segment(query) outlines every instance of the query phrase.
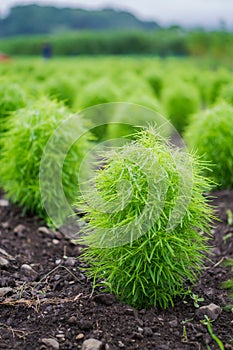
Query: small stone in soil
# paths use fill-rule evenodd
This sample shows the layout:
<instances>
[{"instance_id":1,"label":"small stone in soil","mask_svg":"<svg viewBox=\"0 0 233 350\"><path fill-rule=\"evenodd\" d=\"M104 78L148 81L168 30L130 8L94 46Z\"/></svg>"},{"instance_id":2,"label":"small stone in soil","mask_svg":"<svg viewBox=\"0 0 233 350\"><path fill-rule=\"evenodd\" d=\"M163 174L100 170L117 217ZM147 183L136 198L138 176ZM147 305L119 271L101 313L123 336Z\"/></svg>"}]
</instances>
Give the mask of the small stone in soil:
<instances>
[{"instance_id":1,"label":"small stone in soil","mask_svg":"<svg viewBox=\"0 0 233 350\"><path fill-rule=\"evenodd\" d=\"M76 258L72 257L68 257L65 262L65 265L71 267L75 266L76 260Z\"/></svg>"},{"instance_id":2,"label":"small stone in soil","mask_svg":"<svg viewBox=\"0 0 233 350\"><path fill-rule=\"evenodd\" d=\"M9 205L9 201L5 199L0 199L0 207L8 207Z\"/></svg>"},{"instance_id":3,"label":"small stone in soil","mask_svg":"<svg viewBox=\"0 0 233 350\"><path fill-rule=\"evenodd\" d=\"M13 291L13 289L9 287L2 287L4 288L0 288L0 297L4 297L5 296L9 293Z\"/></svg>"},{"instance_id":4,"label":"small stone in soil","mask_svg":"<svg viewBox=\"0 0 233 350\"><path fill-rule=\"evenodd\" d=\"M118 344L119 348L124 348L125 346L123 342L122 341L118 341Z\"/></svg>"},{"instance_id":5,"label":"small stone in soil","mask_svg":"<svg viewBox=\"0 0 233 350\"><path fill-rule=\"evenodd\" d=\"M208 316L211 320L216 320L219 316L222 310L221 310L220 306L219 306L215 304L211 303L212 304L208 304L210 305L200 307L196 312L197 316L200 318L204 317L204 315Z\"/></svg>"},{"instance_id":6,"label":"small stone in soil","mask_svg":"<svg viewBox=\"0 0 233 350\"><path fill-rule=\"evenodd\" d=\"M151 337L153 334L153 332L151 328L149 327L144 327L143 334L148 337Z\"/></svg>"},{"instance_id":7,"label":"small stone in soil","mask_svg":"<svg viewBox=\"0 0 233 350\"><path fill-rule=\"evenodd\" d=\"M178 323L179 322L175 319L169 322L170 327L174 328L177 327Z\"/></svg>"},{"instance_id":8,"label":"small stone in soil","mask_svg":"<svg viewBox=\"0 0 233 350\"><path fill-rule=\"evenodd\" d=\"M52 241L54 245L57 245L61 242L57 239L53 239Z\"/></svg>"},{"instance_id":9,"label":"small stone in soil","mask_svg":"<svg viewBox=\"0 0 233 350\"><path fill-rule=\"evenodd\" d=\"M78 320L78 325L81 330L88 330L92 328L92 322L88 320L83 320L82 318L79 322Z\"/></svg>"},{"instance_id":10,"label":"small stone in soil","mask_svg":"<svg viewBox=\"0 0 233 350\"><path fill-rule=\"evenodd\" d=\"M21 266L21 270L23 274L27 277L37 278L38 274L37 273L31 266L27 264L24 264Z\"/></svg>"},{"instance_id":11,"label":"small stone in soil","mask_svg":"<svg viewBox=\"0 0 233 350\"><path fill-rule=\"evenodd\" d=\"M6 229L10 227L10 226L8 222L4 222L2 223L1 224L2 228Z\"/></svg>"},{"instance_id":12,"label":"small stone in soil","mask_svg":"<svg viewBox=\"0 0 233 350\"><path fill-rule=\"evenodd\" d=\"M77 324L77 318L75 316L71 316L68 320L68 324L72 325L73 324Z\"/></svg>"},{"instance_id":13,"label":"small stone in soil","mask_svg":"<svg viewBox=\"0 0 233 350\"><path fill-rule=\"evenodd\" d=\"M26 227L24 225L21 224L17 225L14 229L14 233L18 234L20 237L22 235L25 230L26 232Z\"/></svg>"},{"instance_id":14,"label":"small stone in soil","mask_svg":"<svg viewBox=\"0 0 233 350\"><path fill-rule=\"evenodd\" d=\"M106 294L99 294L94 297L94 301L101 304L106 305L112 305L115 301L116 303L116 299L115 295L108 293L104 293Z\"/></svg>"},{"instance_id":15,"label":"small stone in soil","mask_svg":"<svg viewBox=\"0 0 233 350\"><path fill-rule=\"evenodd\" d=\"M132 339L136 339L141 340L143 339L143 335L141 333L137 332L133 332L132 337Z\"/></svg>"},{"instance_id":16,"label":"small stone in soil","mask_svg":"<svg viewBox=\"0 0 233 350\"><path fill-rule=\"evenodd\" d=\"M135 316L135 313L133 309L128 308L125 310L125 314L131 316Z\"/></svg>"},{"instance_id":17,"label":"small stone in soil","mask_svg":"<svg viewBox=\"0 0 233 350\"><path fill-rule=\"evenodd\" d=\"M52 232L46 227L44 226L42 226L38 228L38 232L43 233L47 235L52 236L50 235L54 236Z\"/></svg>"},{"instance_id":18,"label":"small stone in soil","mask_svg":"<svg viewBox=\"0 0 233 350\"><path fill-rule=\"evenodd\" d=\"M89 339L84 341L82 345L82 350L101 350L103 347L103 343L100 341L93 338L91 338Z\"/></svg>"},{"instance_id":19,"label":"small stone in soil","mask_svg":"<svg viewBox=\"0 0 233 350\"><path fill-rule=\"evenodd\" d=\"M60 347L58 341L52 338L44 338L40 341L44 344L49 347L53 348L55 350L59 350Z\"/></svg>"},{"instance_id":20,"label":"small stone in soil","mask_svg":"<svg viewBox=\"0 0 233 350\"><path fill-rule=\"evenodd\" d=\"M76 337L77 340L80 340L84 338L84 334L83 333L79 333Z\"/></svg>"},{"instance_id":21,"label":"small stone in soil","mask_svg":"<svg viewBox=\"0 0 233 350\"><path fill-rule=\"evenodd\" d=\"M0 266L3 267L7 267L9 265L9 261L6 259L2 257L0 257Z\"/></svg>"}]
</instances>

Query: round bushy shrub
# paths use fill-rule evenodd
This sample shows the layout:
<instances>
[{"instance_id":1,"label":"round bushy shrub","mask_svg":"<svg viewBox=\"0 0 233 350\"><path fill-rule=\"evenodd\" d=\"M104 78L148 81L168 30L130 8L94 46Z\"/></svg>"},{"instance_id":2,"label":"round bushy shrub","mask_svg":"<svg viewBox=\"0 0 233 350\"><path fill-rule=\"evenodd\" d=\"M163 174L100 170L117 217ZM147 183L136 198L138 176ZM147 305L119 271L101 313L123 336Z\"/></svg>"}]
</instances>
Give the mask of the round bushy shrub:
<instances>
[{"instance_id":1,"label":"round bushy shrub","mask_svg":"<svg viewBox=\"0 0 233 350\"><path fill-rule=\"evenodd\" d=\"M2 140L2 146L0 162L0 180L7 197L13 202L18 204L27 210L41 217L49 220L43 206L41 197L39 180L40 164L45 147L48 141L55 131L58 126L70 116L68 110L60 103L48 100L47 98L42 98L37 101L29 104L25 107L13 113L9 119L9 128L4 134ZM69 150L63 166L63 172L62 176L63 185L63 189L67 199L71 204L77 195L78 185L77 169L88 146L87 135ZM59 158L59 151L69 140L69 134L65 131L60 136L58 143L50 157L51 161ZM51 193L51 181L54 181L49 177L47 187L48 189L47 196L51 201L56 202L58 193ZM72 132L77 132L77 135L84 132L83 124L81 118L75 124ZM50 163L47 168L51 168L51 172L55 173ZM59 213L59 202L56 203ZM53 161L53 167L57 164Z\"/></svg>"},{"instance_id":2,"label":"round bushy shrub","mask_svg":"<svg viewBox=\"0 0 233 350\"><path fill-rule=\"evenodd\" d=\"M228 103L232 105L233 107L233 87L232 83L230 84L224 85L221 90L219 95L219 99L220 98L224 100Z\"/></svg>"},{"instance_id":3,"label":"round bushy shrub","mask_svg":"<svg viewBox=\"0 0 233 350\"><path fill-rule=\"evenodd\" d=\"M71 108L74 104L75 98L76 100L76 95L77 93L75 83L70 79L58 75L56 76L51 78L47 81L45 83L45 90L48 94L50 97L55 98L59 101L63 102L66 105Z\"/></svg>"},{"instance_id":4,"label":"round bushy shrub","mask_svg":"<svg viewBox=\"0 0 233 350\"><path fill-rule=\"evenodd\" d=\"M94 107L93 113L86 113L86 117L90 120L87 120L94 126L92 132L98 141L99 141L105 138L107 128L107 124L111 121L111 115L105 115L104 110L101 114L101 108L99 105L118 101L118 90L114 84L113 84L109 78L104 78L96 80L92 83L85 86L80 93L77 99L76 104L76 109L78 110L92 107L98 105L98 107ZM96 127L95 126L96 124L102 124Z\"/></svg>"},{"instance_id":5,"label":"round bushy shrub","mask_svg":"<svg viewBox=\"0 0 233 350\"><path fill-rule=\"evenodd\" d=\"M22 89L19 85L15 83L11 83L5 80L1 81L0 82L0 134L5 130L7 129L7 118L10 113L17 110L18 109L24 107L26 104L26 95Z\"/></svg>"},{"instance_id":6,"label":"round bushy shrub","mask_svg":"<svg viewBox=\"0 0 233 350\"><path fill-rule=\"evenodd\" d=\"M117 101L118 99L118 89L112 82L109 78L102 78L86 85L82 91L80 91L77 101L77 105L81 108L85 108L93 106L99 104L107 103Z\"/></svg>"},{"instance_id":7,"label":"round bushy shrub","mask_svg":"<svg viewBox=\"0 0 233 350\"><path fill-rule=\"evenodd\" d=\"M156 96L160 97L162 91L163 85L163 76L161 72L160 71L156 71L152 70L150 71L146 71L145 76L146 81L148 82Z\"/></svg>"},{"instance_id":8,"label":"round bushy shrub","mask_svg":"<svg viewBox=\"0 0 233 350\"><path fill-rule=\"evenodd\" d=\"M113 292L123 301L139 308L144 308L152 305L166 308L170 304L174 304L174 298L186 294L186 283L195 281L203 263L204 253L207 249L207 238L199 230L204 231L208 230L211 211L206 198L202 194L203 190L209 189L209 181L200 175L202 165L193 157L189 156L182 151L175 150L151 127L137 134L137 139L102 156L105 165L90 181L90 188L83 191L83 199L78 201L77 205L86 215L87 224L82 229L83 237L78 241L87 245L81 258L88 264L87 275L94 278L94 286L106 286L102 290ZM93 187L98 190L93 193Z\"/></svg>"},{"instance_id":9,"label":"round bushy shrub","mask_svg":"<svg viewBox=\"0 0 233 350\"><path fill-rule=\"evenodd\" d=\"M177 131L182 132L189 121L189 116L194 113L197 112L200 106L200 97L197 89L193 85L180 82L173 85L168 86L163 90L162 99L164 107L166 111L167 116L170 118L171 122L177 130Z\"/></svg>"},{"instance_id":10,"label":"round bushy shrub","mask_svg":"<svg viewBox=\"0 0 233 350\"><path fill-rule=\"evenodd\" d=\"M119 104L119 109L116 108L115 112L112 117L111 123L107 127L106 138L109 139L120 138L125 136L133 138L135 133L139 128L147 126L151 123L154 124L156 121L157 113L161 112L161 107L157 99L153 96L149 95L133 94L128 98L126 103Z\"/></svg>"},{"instance_id":11,"label":"round bushy shrub","mask_svg":"<svg viewBox=\"0 0 233 350\"><path fill-rule=\"evenodd\" d=\"M232 82L232 78L230 74L227 70L221 70L223 69L220 70L215 72L212 76L213 77L209 82L209 103L212 104L216 102L218 98L222 88L226 85Z\"/></svg>"},{"instance_id":12,"label":"round bushy shrub","mask_svg":"<svg viewBox=\"0 0 233 350\"><path fill-rule=\"evenodd\" d=\"M233 188L233 150L232 146L233 134L233 107L224 102L223 102L210 109L201 112L193 116L189 126L186 128L185 137L186 141L190 149L192 149L206 161L210 163L210 170L206 169L205 171L207 175L212 177L216 183L216 186L224 188Z\"/></svg>"}]
</instances>

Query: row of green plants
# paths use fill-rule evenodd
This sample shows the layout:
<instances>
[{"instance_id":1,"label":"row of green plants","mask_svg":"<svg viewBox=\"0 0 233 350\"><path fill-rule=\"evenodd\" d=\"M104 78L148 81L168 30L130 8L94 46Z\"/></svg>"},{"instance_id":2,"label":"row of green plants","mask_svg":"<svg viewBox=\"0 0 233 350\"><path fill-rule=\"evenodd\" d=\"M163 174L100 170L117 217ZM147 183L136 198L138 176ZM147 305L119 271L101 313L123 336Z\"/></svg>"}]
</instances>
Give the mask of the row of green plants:
<instances>
[{"instance_id":1,"label":"row of green plants","mask_svg":"<svg viewBox=\"0 0 233 350\"><path fill-rule=\"evenodd\" d=\"M87 246L82 258L88 265L87 274L94 279L94 286L100 286L114 293L122 300L137 307L160 306L164 308L188 292L187 285L195 282L202 268L208 248L207 236L211 225L212 211L208 203L208 197L202 195L214 188L233 188L232 138L233 108L229 99L223 98L230 84L231 72L224 69L213 73L210 68L202 67L202 73L193 65L187 62L165 61L143 59L139 61L125 58L120 60L99 59L93 67L93 60L42 62L23 61L0 67L0 71L8 74L8 79L1 79L0 100L0 116L1 120L0 141L0 185L10 200L44 219L50 224L50 219L43 206L39 183L40 164L47 143L56 129L76 112L102 102L127 101L141 104L158 112L167 112L170 119L183 134L191 153L174 149L160 133L151 119L151 125L133 136L133 140L117 150L101 154L100 168L91 179L84 197L79 194L78 170L82 161L94 142L98 143L103 135L95 131L95 137L88 131L92 121L83 119L80 113L75 131L85 136L72 146L65 159L62 178L63 190L68 201L84 213L85 224L79 242ZM182 204L178 212L179 219L172 229L168 229L177 201L183 196L179 193L182 183L187 178L192 189L186 205ZM48 178L46 201L56 203L58 215L62 217L58 194L50 191L52 178ZM61 151L70 138L65 129L58 141ZM125 124L131 120L122 120L118 113L118 122ZM100 197L93 195L93 182ZM123 129L119 127L114 136L120 136ZM56 148L51 158L56 165ZM106 129L106 139L113 131ZM206 92L207 82L211 85Z\"/></svg>"},{"instance_id":2,"label":"row of green plants","mask_svg":"<svg viewBox=\"0 0 233 350\"><path fill-rule=\"evenodd\" d=\"M43 43L49 41L53 47L53 51L55 55L78 55L135 54L150 54L162 56L184 56L213 57L217 59L226 59L232 55L233 34L224 30L220 31L214 31L194 30L188 31L178 27L164 29L158 29L154 31L149 31L131 30L125 31L119 30L106 32L83 31L52 35L48 35L21 36L8 39L2 39L0 47L3 52L14 55L40 55Z\"/></svg>"},{"instance_id":3,"label":"row of green plants","mask_svg":"<svg viewBox=\"0 0 233 350\"><path fill-rule=\"evenodd\" d=\"M10 63L10 70L7 65L0 67L0 74L9 76L6 82L20 85L21 89L36 97L45 94L66 104L70 111L75 113L80 110L97 104L121 101L140 104L167 116L179 132L183 132L185 126L189 124L190 116L223 100L232 105L233 100L232 73L231 69L211 67L208 63L193 62L188 60L179 60L168 59L163 61L158 59L146 59L118 58L114 58L84 59L56 60L49 62L25 60ZM1 84L6 94L10 95L4 85L4 80ZM22 92L16 95L20 96Z\"/></svg>"}]
</instances>

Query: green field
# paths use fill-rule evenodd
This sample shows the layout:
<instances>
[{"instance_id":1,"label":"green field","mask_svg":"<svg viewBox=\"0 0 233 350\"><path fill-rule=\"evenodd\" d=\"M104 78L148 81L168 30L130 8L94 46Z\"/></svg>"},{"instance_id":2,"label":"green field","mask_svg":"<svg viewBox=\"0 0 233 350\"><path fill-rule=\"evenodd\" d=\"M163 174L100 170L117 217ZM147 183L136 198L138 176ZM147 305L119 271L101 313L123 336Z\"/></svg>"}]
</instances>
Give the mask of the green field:
<instances>
[{"instance_id":1,"label":"green field","mask_svg":"<svg viewBox=\"0 0 233 350\"><path fill-rule=\"evenodd\" d=\"M199 234L199 230L207 232L212 215L203 193L216 189L233 189L233 153L232 149L233 131L233 72L229 65L206 59L111 56L90 57L62 58L47 59L26 57L12 59L0 64L0 186L10 200L29 212L39 216L49 225L60 227L73 212L73 205L84 213L93 226L84 233L101 232L96 241L101 242L102 232L110 231L110 240L121 232L119 228L134 217L141 224L140 212L147 206L148 182L148 178L154 183L156 196L149 202L148 217L154 217L160 208L157 204L163 193L165 205L161 212L161 220L145 233L133 242L131 233L135 235L135 228L131 229L129 241L112 251L112 246L105 249L106 257L94 246L87 260L99 254L100 269L93 273L94 278L104 278L109 268L111 289L119 295L120 287L117 267L112 281L112 261L120 261L123 267L125 261L122 257L129 256L129 262L125 269L126 275L122 277L122 285L129 285L125 298L130 304L142 306L140 300L146 305L152 303L167 307L174 297L183 293L183 275L191 281L195 280L192 269L199 271L206 248L205 239ZM97 187L102 196L90 211L84 202L77 200L80 196L80 165L90 150L107 140L125 137L128 133L131 141L129 148L123 146L109 157L107 153L99 155L101 161ZM162 135L157 134L157 114L162 115L165 126L170 122L187 143L190 161L179 147L177 151L169 147L163 137L169 130L165 127ZM118 196L118 182L122 176L123 181L128 181L120 194L119 212L113 215L99 210L104 199L108 211ZM147 266L154 254L160 233L163 250L158 247L153 265L157 266L157 258L161 257L156 283L161 283L160 295L154 286L155 280L154 274ZM178 209L179 223L167 233L167 226L180 199L182 205ZM134 266L133 251L139 256L148 242L150 254L144 256L145 261ZM89 109L97 105L111 106L117 102L131 103L132 108L129 113L124 103L115 109L110 107ZM162 180L166 179L167 192L155 181L159 172ZM126 198L129 180L135 197ZM134 134L141 126L150 126L145 133ZM132 269L136 271L132 286L128 280ZM173 247L182 262L177 268L177 255L173 252ZM151 277L152 283L145 291L144 286ZM94 196L91 181L90 201ZM191 200L183 204L182 197ZM174 244L172 249L169 243L173 238ZM102 265L102 258L110 264ZM178 277L174 277L175 264ZM126 161L129 149L131 157ZM167 269L162 276L163 265ZM142 274L149 270L147 278ZM148 174L144 174L146 163ZM76 135L83 136L77 141ZM101 169L104 163L106 159L105 169ZM118 126L112 129L114 122ZM54 132L60 126L59 133ZM174 133L167 134L173 138ZM142 296L139 292L142 286Z\"/></svg>"}]
</instances>

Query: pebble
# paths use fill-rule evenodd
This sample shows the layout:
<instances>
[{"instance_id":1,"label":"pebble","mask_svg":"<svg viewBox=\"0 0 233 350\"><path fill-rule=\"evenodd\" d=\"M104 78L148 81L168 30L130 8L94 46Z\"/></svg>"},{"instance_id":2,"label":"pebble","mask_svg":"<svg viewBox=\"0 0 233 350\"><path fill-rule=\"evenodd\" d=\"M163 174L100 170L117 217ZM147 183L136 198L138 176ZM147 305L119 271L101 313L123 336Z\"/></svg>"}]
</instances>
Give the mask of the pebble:
<instances>
[{"instance_id":1,"label":"pebble","mask_svg":"<svg viewBox=\"0 0 233 350\"><path fill-rule=\"evenodd\" d=\"M125 345L122 341L118 341L118 344L119 348L124 348L125 346Z\"/></svg>"},{"instance_id":2,"label":"pebble","mask_svg":"<svg viewBox=\"0 0 233 350\"><path fill-rule=\"evenodd\" d=\"M17 233L19 236L23 234L23 233L26 229L26 227L24 225L21 224L17 225L14 229L14 233Z\"/></svg>"},{"instance_id":3,"label":"pebble","mask_svg":"<svg viewBox=\"0 0 233 350\"><path fill-rule=\"evenodd\" d=\"M138 318L137 319L137 324L141 327L143 327L144 323L143 320L142 320Z\"/></svg>"},{"instance_id":4,"label":"pebble","mask_svg":"<svg viewBox=\"0 0 233 350\"><path fill-rule=\"evenodd\" d=\"M65 336L63 332L62 334L58 334L57 333L56 338L60 338L61 340L65 340Z\"/></svg>"},{"instance_id":5,"label":"pebble","mask_svg":"<svg viewBox=\"0 0 233 350\"><path fill-rule=\"evenodd\" d=\"M76 258L74 257L68 257L65 262L65 265L70 267L74 267L76 263Z\"/></svg>"},{"instance_id":6,"label":"pebble","mask_svg":"<svg viewBox=\"0 0 233 350\"><path fill-rule=\"evenodd\" d=\"M38 232L43 233L50 236L52 233L46 226L42 226L38 228Z\"/></svg>"},{"instance_id":7,"label":"pebble","mask_svg":"<svg viewBox=\"0 0 233 350\"><path fill-rule=\"evenodd\" d=\"M100 294L95 296L94 299L95 302L105 305L109 306L110 305L111 305L116 302L116 298L113 294L107 293L103 293L105 294Z\"/></svg>"},{"instance_id":8,"label":"pebble","mask_svg":"<svg viewBox=\"0 0 233 350\"><path fill-rule=\"evenodd\" d=\"M21 270L24 275L28 277L31 277L36 278L38 275L36 271L29 265L28 264L24 264L21 266Z\"/></svg>"},{"instance_id":9,"label":"pebble","mask_svg":"<svg viewBox=\"0 0 233 350\"><path fill-rule=\"evenodd\" d=\"M196 315L200 318L204 318L204 315L208 316L211 320L216 320L219 316L222 310L221 307L215 304L211 303L212 304L208 304L210 305L200 307L196 312Z\"/></svg>"},{"instance_id":10,"label":"pebble","mask_svg":"<svg viewBox=\"0 0 233 350\"><path fill-rule=\"evenodd\" d=\"M178 326L178 322L177 319L175 319L169 322L170 327L174 328Z\"/></svg>"},{"instance_id":11,"label":"pebble","mask_svg":"<svg viewBox=\"0 0 233 350\"><path fill-rule=\"evenodd\" d=\"M4 222L1 224L2 228L6 229L10 227L9 222Z\"/></svg>"},{"instance_id":12,"label":"pebble","mask_svg":"<svg viewBox=\"0 0 233 350\"><path fill-rule=\"evenodd\" d=\"M0 248L0 254L4 255L6 257L11 260L15 260L11 255L7 253L4 249Z\"/></svg>"},{"instance_id":13,"label":"pebble","mask_svg":"<svg viewBox=\"0 0 233 350\"><path fill-rule=\"evenodd\" d=\"M78 325L81 330L88 330L92 328L92 326L93 326L91 321L87 320L80 319L82 320L78 321Z\"/></svg>"},{"instance_id":14,"label":"pebble","mask_svg":"<svg viewBox=\"0 0 233 350\"><path fill-rule=\"evenodd\" d=\"M9 293L13 291L13 289L9 287L2 287L4 288L0 288L0 297L3 297Z\"/></svg>"},{"instance_id":15,"label":"pebble","mask_svg":"<svg viewBox=\"0 0 233 350\"><path fill-rule=\"evenodd\" d=\"M56 350L59 350L60 347L58 341L52 338L44 338L40 341L44 344L49 347L51 347Z\"/></svg>"},{"instance_id":16,"label":"pebble","mask_svg":"<svg viewBox=\"0 0 233 350\"><path fill-rule=\"evenodd\" d=\"M135 311L132 309L128 308L126 309L125 310L125 314L131 316L135 316Z\"/></svg>"},{"instance_id":17,"label":"pebble","mask_svg":"<svg viewBox=\"0 0 233 350\"><path fill-rule=\"evenodd\" d=\"M0 199L0 207L8 207L9 205L9 201L5 199Z\"/></svg>"},{"instance_id":18,"label":"pebble","mask_svg":"<svg viewBox=\"0 0 233 350\"><path fill-rule=\"evenodd\" d=\"M143 334L148 337L151 337L153 334L153 332L151 328L149 327L144 327Z\"/></svg>"},{"instance_id":19,"label":"pebble","mask_svg":"<svg viewBox=\"0 0 233 350\"><path fill-rule=\"evenodd\" d=\"M52 242L54 245L57 245L61 242L57 239L53 239Z\"/></svg>"},{"instance_id":20,"label":"pebble","mask_svg":"<svg viewBox=\"0 0 233 350\"><path fill-rule=\"evenodd\" d=\"M3 267L7 267L9 265L9 261L6 259L2 257L0 257L0 266Z\"/></svg>"},{"instance_id":21,"label":"pebble","mask_svg":"<svg viewBox=\"0 0 233 350\"><path fill-rule=\"evenodd\" d=\"M77 340L80 340L84 338L84 334L83 333L79 333L76 337Z\"/></svg>"},{"instance_id":22,"label":"pebble","mask_svg":"<svg viewBox=\"0 0 233 350\"><path fill-rule=\"evenodd\" d=\"M73 324L77 324L77 317L73 316L71 316L68 320L68 324L73 325Z\"/></svg>"},{"instance_id":23,"label":"pebble","mask_svg":"<svg viewBox=\"0 0 233 350\"><path fill-rule=\"evenodd\" d=\"M134 339L142 340L143 339L143 335L141 333L137 332L133 332L132 337Z\"/></svg>"},{"instance_id":24,"label":"pebble","mask_svg":"<svg viewBox=\"0 0 233 350\"><path fill-rule=\"evenodd\" d=\"M82 345L82 350L101 350L103 346L103 343L100 341L93 338L91 338L86 340L85 340Z\"/></svg>"}]
</instances>

